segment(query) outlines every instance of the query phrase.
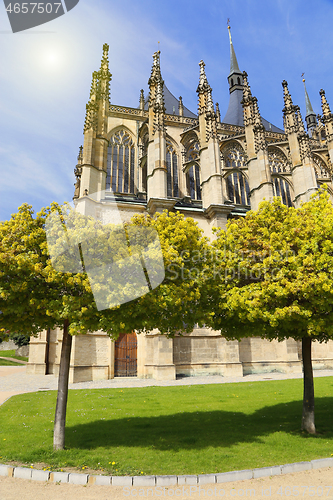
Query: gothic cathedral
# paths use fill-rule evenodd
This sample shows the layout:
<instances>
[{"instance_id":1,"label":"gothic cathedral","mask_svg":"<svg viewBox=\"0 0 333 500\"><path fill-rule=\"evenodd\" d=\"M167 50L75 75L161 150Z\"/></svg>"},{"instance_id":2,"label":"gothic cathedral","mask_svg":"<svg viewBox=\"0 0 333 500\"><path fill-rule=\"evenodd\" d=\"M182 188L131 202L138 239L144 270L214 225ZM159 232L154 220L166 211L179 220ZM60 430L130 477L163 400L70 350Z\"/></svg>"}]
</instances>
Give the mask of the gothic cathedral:
<instances>
[{"instance_id":1,"label":"gothic cathedral","mask_svg":"<svg viewBox=\"0 0 333 500\"><path fill-rule=\"evenodd\" d=\"M99 71L94 71L84 127L84 143L80 150L75 171L76 179L74 201L79 212L98 217L102 206L116 203L123 220L128 220L135 214L167 210L177 211L195 220L209 237L213 226L225 228L229 218L245 216L248 210L257 209L261 200L279 196L285 205L298 207L301 202L307 201L320 184L325 183L333 197L333 118L324 90L320 90L323 116L314 114L304 81L306 110L306 132L298 105L293 104L286 80L282 82L284 105L283 111L284 131L261 117L256 96L252 96L247 73L240 71L228 26L230 44L229 105L222 120L218 103L214 104L203 61L199 62L198 115L186 108L181 97L177 100L168 89L162 77L159 52L154 53L147 98L141 89L138 108L110 104L110 75L108 57L108 44L103 45L103 55ZM114 343L102 331L73 338L70 381L74 382L112 378L116 376L136 376L145 378L174 379L178 376L206 375L239 376L254 373L278 371L287 373L301 371L300 346L292 339L279 343L250 337L241 341L226 341L218 332L198 328L188 335L169 339L154 332L146 335L124 334ZM58 373L62 333L58 330L46 332L31 340L28 370L32 373ZM333 341L323 345L313 343L313 364L316 369L333 367Z\"/></svg>"}]
</instances>

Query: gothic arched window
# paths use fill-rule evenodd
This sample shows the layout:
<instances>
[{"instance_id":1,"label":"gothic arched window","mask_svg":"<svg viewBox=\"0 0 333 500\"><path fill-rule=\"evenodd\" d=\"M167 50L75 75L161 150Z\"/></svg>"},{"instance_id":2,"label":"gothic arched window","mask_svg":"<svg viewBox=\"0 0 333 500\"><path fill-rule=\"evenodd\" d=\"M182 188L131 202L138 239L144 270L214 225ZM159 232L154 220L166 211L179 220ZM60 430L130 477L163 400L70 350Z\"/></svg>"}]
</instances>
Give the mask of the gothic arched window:
<instances>
[{"instance_id":1,"label":"gothic arched window","mask_svg":"<svg viewBox=\"0 0 333 500\"><path fill-rule=\"evenodd\" d=\"M277 148L270 148L268 151L268 156L270 167L272 173L277 173L290 172L290 165L286 156Z\"/></svg>"},{"instance_id":2,"label":"gothic arched window","mask_svg":"<svg viewBox=\"0 0 333 500\"><path fill-rule=\"evenodd\" d=\"M178 161L177 154L174 149L170 141L167 140L166 146L167 146L166 158L167 170L167 197L179 197L178 169Z\"/></svg>"},{"instance_id":3,"label":"gothic arched window","mask_svg":"<svg viewBox=\"0 0 333 500\"><path fill-rule=\"evenodd\" d=\"M118 130L111 138L109 143L107 161L107 166L106 189L112 189L113 192L124 193L134 193L134 178L135 156L135 150L133 141L128 133L124 130Z\"/></svg>"},{"instance_id":4,"label":"gothic arched window","mask_svg":"<svg viewBox=\"0 0 333 500\"><path fill-rule=\"evenodd\" d=\"M232 203L240 205L250 205L250 191L248 182L245 176L240 172L235 171L231 173L226 177L227 190L229 199Z\"/></svg>"},{"instance_id":5,"label":"gothic arched window","mask_svg":"<svg viewBox=\"0 0 333 500\"><path fill-rule=\"evenodd\" d=\"M223 151L223 156L226 168L243 168L246 166L245 161L245 156L244 151L241 146L235 143L232 143L232 144L226 147Z\"/></svg>"},{"instance_id":6,"label":"gothic arched window","mask_svg":"<svg viewBox=\"0 0 333 500\"><path fill-rule=\"evenodd\" d=\"M186 152L186 162L194 161L198 161L199 159L199 142L196 140L195 140L187 147Z\"/></svg>"},{"instance_id":7,"label":"gothic arched window","mask_svg":"<svg viewBox=\"0 0 333 500\"><path fill-rule=\"evenodd\" d=\"M192 200L201 200L201 189L200 174L200 170L199 165L195 163L195 164L191 165L186 174L186 179L188 192Z\"/></svg>"},{"instance_id":8,"label":"gothic arched window","mask_svg":"<svg viewBox=\"0 0 333 500\"><path fill-rule=\"evenodd\" d=\"M281 177L274 177L272 178L273 184L273 193L275 197L281 197L282 203L288 207L292 207L293 205L291 198L291 194L289 185L287 181Z\"/></svg>"},{"instance_id":9,"label":"gothic arched window","mask_svg":"<svg viewBox=\"0 0 333 500\"><path fill-rule=\"evenodd\" d=\"M330 181L331 177L327 169L327 167L324 161L318 156L314 155L313 158L315 166L315 170L316 178L319 179L325 179Z\"/></svg>"}]
</instances>

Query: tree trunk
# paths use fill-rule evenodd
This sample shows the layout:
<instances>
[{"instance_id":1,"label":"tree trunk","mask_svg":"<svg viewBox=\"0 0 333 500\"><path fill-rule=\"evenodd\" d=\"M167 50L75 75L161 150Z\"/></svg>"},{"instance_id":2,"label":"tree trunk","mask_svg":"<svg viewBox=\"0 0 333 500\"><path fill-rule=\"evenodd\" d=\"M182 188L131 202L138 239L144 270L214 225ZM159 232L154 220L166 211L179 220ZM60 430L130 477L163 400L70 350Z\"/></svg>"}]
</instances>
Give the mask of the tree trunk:
<instances>
[{"instance_id":1,"label":"tree trunk","mask_svg":"<svg viewBox=\"0 0 333 500\"><path fill-rule=\"evenodd\" d=\"M302 340L303 374L304 391L303 394L303 408L301 429L306 431L311 434L315 434L316 432L315 426L314 409L314 389L313 374L311 352L312 340L308 337L303 337Z\"/></svg>"},{"instance_id":2,"label":"tree trunk","mask_svg":"<svg viewBox=\"0 0 333 500\"><path fill-rule=\"evenodd\" d=\"M59 371L57 400L56 407L54 429L53 446L54 450L64 449L65 441L65 429L66 415L68 391L68 386L70 362L72 342L72 337L68 332L69 322L65 319L64 324L62 346Z\"/></svg>"}]
</instances>

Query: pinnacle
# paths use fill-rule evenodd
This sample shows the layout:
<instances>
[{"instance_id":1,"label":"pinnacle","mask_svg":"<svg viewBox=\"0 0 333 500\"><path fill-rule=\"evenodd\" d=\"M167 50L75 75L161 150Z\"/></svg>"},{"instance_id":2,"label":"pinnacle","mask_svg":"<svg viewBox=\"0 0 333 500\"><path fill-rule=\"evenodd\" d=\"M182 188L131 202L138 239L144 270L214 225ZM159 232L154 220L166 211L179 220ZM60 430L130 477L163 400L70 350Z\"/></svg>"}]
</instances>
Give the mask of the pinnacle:
<instances>
[{"instance_id":1,"label":"pinnacle","mask_svg":"<svg viewBox=\"0 0 333 500\"><path fill-rule=\"evenodd\" d=\"M321 99L321 103L323 115L323 119L325 120L325 119L327 120L332 118L332 115L329 104L328 103L325 94L325 92L322 88L319 93L320 93Z\"/></svg>"},{"instance_id":2,"label":"pinnacle","mask_svg":"<svg viewBox=\"0 0 333 500\"><path fill-rule=\"evenodd\" d=\"M284 93L284 100L285 108L286 110L290 110L293 109L293 104L291 96L289 92L287 80L283 80L282 84Z\"/></svg>"},{"instance_id":3,"label":"pinnacle","mask_svg":"<svg viewBox=\"0 0 333 500\"><path fill-rule=\"evenodd\" d=\"M202 59L199 63L200 69L199 84L197 90L198 93L205 92L211 90L210 86L209 86L205 71L205 64L203 60Z\"/></svg>"}]
</instances>

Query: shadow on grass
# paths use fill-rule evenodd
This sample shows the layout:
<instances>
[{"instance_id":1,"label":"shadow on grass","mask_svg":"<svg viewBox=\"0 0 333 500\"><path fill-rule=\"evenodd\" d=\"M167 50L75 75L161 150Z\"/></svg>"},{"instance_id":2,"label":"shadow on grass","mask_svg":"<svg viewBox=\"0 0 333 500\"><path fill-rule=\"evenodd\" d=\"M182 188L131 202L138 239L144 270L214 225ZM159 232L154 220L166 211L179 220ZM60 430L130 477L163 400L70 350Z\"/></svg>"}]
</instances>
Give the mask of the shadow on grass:
<instances>
[{"instance_id":1,"label":"shadow on grass","mask_svg":"<svg viewBox=\"0 0 333 500\"><path fill-rule=\"evenodd\" d=\"M160 416L117 418L98 420L85 424L66 427L66 448L92 449L110 446L129 446L150 447L159 450L172 450L191 449L198 450L210 447L227 447L240 443L260 442L263 437L280 431L291 434L302 435L306 438L311 437L300 431L302 408L302 400L265 407L249 415L239 412L226 411L196 412L185 412ZM319 398L316 405L316 425L318 434L310 438L325 439L333 438L333 425L331 419L333 408L333 398Z\"/></svg>"}]
</instances>

